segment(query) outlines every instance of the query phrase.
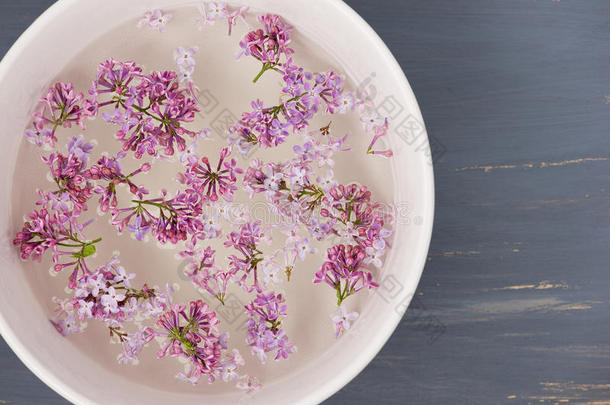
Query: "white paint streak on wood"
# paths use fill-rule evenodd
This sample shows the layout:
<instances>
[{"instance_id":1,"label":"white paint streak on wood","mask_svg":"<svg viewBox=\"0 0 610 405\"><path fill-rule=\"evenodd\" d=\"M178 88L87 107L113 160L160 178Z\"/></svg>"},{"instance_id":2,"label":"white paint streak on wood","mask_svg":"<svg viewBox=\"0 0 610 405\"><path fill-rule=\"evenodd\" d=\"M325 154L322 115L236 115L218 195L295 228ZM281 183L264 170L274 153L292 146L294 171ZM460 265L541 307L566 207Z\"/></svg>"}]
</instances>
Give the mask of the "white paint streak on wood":
<instances>
[{"instance_id":1,"label":"white paint streak on wood","mask_svg":"<svg viewBox=\"0 0 610 405\"><path fill-rule=\"evenodd\" d=\"M532 162L511 164L493 165L475 165L454 169L456 172L480 170L486 173L493 171L491 170L505 169L528 168L540 168L559 167L568 165L579 164L586 162L608 161L608 158L602 157L594 157L592 158L579 158L553 162Z\"/></svg>"}]
</instances>

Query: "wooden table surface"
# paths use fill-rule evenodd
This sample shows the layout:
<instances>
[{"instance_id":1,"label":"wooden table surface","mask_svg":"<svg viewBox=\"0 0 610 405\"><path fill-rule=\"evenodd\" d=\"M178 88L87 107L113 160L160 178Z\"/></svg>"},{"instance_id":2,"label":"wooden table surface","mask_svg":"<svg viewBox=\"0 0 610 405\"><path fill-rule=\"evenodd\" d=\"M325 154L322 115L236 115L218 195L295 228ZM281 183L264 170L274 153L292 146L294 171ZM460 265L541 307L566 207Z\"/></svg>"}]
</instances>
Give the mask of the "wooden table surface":
<instances>
[{"instance_id":1,"label":"wooden table surface","mask_svg":"<svg viewBox=\"0 0 610 405\"><path fill-rule=\"evenodd\" d=\"M350 4L379 32L403 67L419 101L429 133L440 146L435 165L437 207L435 225L428 261L414 304L378 357L353 381L325 404L610 404L610 285L608 241L610 230L610 0L348 0ZM62 404L66 403L29 372L4 343L0 341L0 404ZM51 4L52 0L5 0L0 3L0 51L4 53L32 20Z\"/></svg>"}]
</instances>

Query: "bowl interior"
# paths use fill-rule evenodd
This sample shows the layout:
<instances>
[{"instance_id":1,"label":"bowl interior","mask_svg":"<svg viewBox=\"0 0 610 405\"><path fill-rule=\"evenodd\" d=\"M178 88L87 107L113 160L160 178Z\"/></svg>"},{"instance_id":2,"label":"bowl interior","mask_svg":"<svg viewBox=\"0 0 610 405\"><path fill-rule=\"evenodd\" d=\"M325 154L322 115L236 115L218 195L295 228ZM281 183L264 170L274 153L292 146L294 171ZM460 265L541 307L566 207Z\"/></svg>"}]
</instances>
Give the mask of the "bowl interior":
<instances>
[{"instance_id":1,"label":"bowl interior","mask_svg":"<svg viewBox=\"0 0 610 405\"><path fill-rule=\"evenodd\" d=\"M218 307L223 329L231 332L231 344L241 350L248 364L246 371L260 377L265 387L252 398L235 391L232 384L187 386L172 377L182 367L172 359L155 360L155 346L143 353L140 366L120 366L115 359L121 347L109 344L103 326L90 321L86 333L62 338L47 321L52 312L51 296L62 296L67 275L49 277L48 263L21 262L10 242L35 201L35 188L50 188L38 151L21 136L39 96L56 80L71 80L79 91L85 92L99 62L109 57L121 60L135 60L147 70L174 69L173 50L178 46L198 46L195 82L201 89L201 112L192 128L213 127L213 140L199 143L199 154L214 156L224 143L224 129L257 97L274 104L279 88L278 78L269 73L255 86L250 81L259 68L256 61L245 59L235 61L239 40L248 29L241 23L228 38L225 25L218 23L199 32L196 27L196 3L166 0L124 3L118 0L109 0L100 8L89 2L59 1L28 30L0 65L0 87L5 101L5 158L0 162L8 176L3 177L8 191L0 200L5 212L1 250L4 274L0 288L0 328L7 342L37 375L68 399L80 403L119 403L180 401L189 404L204 399L210 403L244 402L315 403L336 391L366 365L390 335L412 297L425 261L432 223L432 175L425 132L417 104L402 72L375 34L342 2L326 0L313 0L305 6L277 1L247 1L252 10L249 22L254 26L257 9L280 14L296 27L294 37L297 62L312 71L335 70L347 75L347 88L365 90L391 120L389 142L396 156L389 160L364 155L368 142L355 113L331 118L334 136L352 132L348 142L353 150L339 155L333 171L340 182L356 181L371 187L374 199L397 206L392 247L378 276L381 286L376 293L348 300L348 306L362 314L352 330L336 342L328 314L334 309L333 294L327 287L311 285L313 274L323 260L325 245L317 245L318 253L299 265L290 282L280 286L288 298L289 314L287 332L299 350L290 360L259 365L243 345L245 317L237 309L247 300L235 288L230 309ZM104 245L95 259L101 263L115 250L121 249L121 263L142 282L161 285L169 281L180 284L177 299L211 299L193 289L181 273L184 264L175 258L176 249L158 249L154 242L140 243L125 235L117 237L106 217L98 217L90 231L104 238ZM152 190L177 188L174 178L180 163L161 162L145 177L146 186ZM86 137L97 140L96 151L116 152L119 146L108 125L99 119L87 123ZM175 16L164 34L134 25L147 8L162 8ZM238 193L235 203L246 207L254 218L270 224L276 219L262 200L251 202ZM252 158L285 160L292 145L275 150L257 152ZM72 129L63 132L59 142L83 131ZM326 126L329 117L321 117L311 125ZM412 122L421 124L416 134Z\"/></svg>"}]
</instances>

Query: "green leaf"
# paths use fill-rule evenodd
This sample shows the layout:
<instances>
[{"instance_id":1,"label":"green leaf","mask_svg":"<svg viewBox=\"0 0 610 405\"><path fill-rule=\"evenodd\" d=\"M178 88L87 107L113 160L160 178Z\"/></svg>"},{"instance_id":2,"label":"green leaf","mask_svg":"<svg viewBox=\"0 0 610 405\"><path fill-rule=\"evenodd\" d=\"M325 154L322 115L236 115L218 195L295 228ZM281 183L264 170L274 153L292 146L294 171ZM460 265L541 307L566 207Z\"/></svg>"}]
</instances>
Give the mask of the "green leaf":
<instances>
[{"instance_id":1,"label":"green leaf","mask_svg":"<svg viewBox=\"0 0 610 405\"><path fill-rule=\"evenodd\" d=\"M94 245L85 245L80 251L73 254L73 257L78 258L84 258L93 255L96 251L96 249Z\"/></svg>"},{"instance_id":2,"label":"green leaf","mask_svg":"<svg viewBox=\"0 0 610 405\"><path fill-rule=\"evenodd\" d=\"M94 254L96 251L96 249L94 245L88 245L84 247L83 248L81 252L82 256L83 257L87 257Z\"/></svg>"}]
</instances>

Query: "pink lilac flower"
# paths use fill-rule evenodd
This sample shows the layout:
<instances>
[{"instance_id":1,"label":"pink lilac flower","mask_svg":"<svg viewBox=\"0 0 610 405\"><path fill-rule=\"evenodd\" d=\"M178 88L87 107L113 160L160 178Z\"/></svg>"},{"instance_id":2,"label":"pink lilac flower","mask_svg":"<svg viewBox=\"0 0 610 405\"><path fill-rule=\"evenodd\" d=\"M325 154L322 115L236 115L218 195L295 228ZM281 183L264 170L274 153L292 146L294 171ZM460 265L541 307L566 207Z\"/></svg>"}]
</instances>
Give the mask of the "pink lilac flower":
<instances>
[{"instance_id":1,"label":"pink lilac flower","mask_svg":"<svg viewBox=\"0 0 610 405\"><path fill-rule=\"evenodd\" d=\"M42 207L49 208L54 211L59 211L68 217L73 216L78 216L78 211L75 211L76 207L72 202L70 195L67 191L61 192L62 191L46 192L38 190L39 195L41 196L41 200L37 201L36 204Z\"/></svg>"},{"instance_id":2,"label":"pink lilac flower","mask_svg":"<svg viewBox=\"0 0 610 405\"><path fill-rule=\"evenodd\" d=\"M394 154L391 150L375 151L372 149L375 144L378 140L386 135L388 130L388 121L386 117L383 125L379 126L376 126L373 128L374 136L370 143L366 153L382 155L386 157L390 157Z\"/></svg>"},{"instance_id":3,"label":"pink lilac flower","mask_svg":"<svg viewBox=\"0 0 610 405\"><path fill-rule=\"evenodd\" d=\"M98 66L96 79L92 82L89 94L97 98L101 95L107 93L112 93L117 96L129 96L129 89L133 80L142 77L142 69L133 62L121 62L113 59L109 59ZM109 104L116 104L116 100L111 99L107 101L99 103L99 108Z\"/></svg>"},{"instance_id":4,"label":"pink lilac flower","mask_svg":"<svg viewBox=\"0 0 610 405\"><path fill-rule=\"evenodd\" d=\"M295 247L297 252L297 257L298 255L299 259L304 260L306 255L309 254L313 254L315 253L315 249L310 246L310 240L307 238L302 238L301 240L296 243Z\"/></svg>"},{"instance_id":5,"label":"pink lilac flower","mask_svg":"<svg viewBox=\"0 0 610 405\"><path fill-rule=\"evenodd\" d=\"M26 137L38 145L47 144L54 146L57 139L54 133L58 127L71 127L73 123L84 129L84 118L95 116L97 113L97 107L94 101L90 100L84 100L83 94L75 92L74 88L72 83L66 83L58 82L48 90L47 95L41 99L42 109L34 114L34 120L33 129L26 130Z\"/></svg>"},{"instance_id":6,"label":"pink lilac flower","mask_svg":"<svg viewBox=\"0 0 610 405\"><path fill-rule=\"evenodd\" d=\"M373 264L376 268L381 268L382 264L382 262L381 258L384 254L385 253L383 248L379 249L377 249L373 246L367 246L365 250L367 256L364 260L364 264Z\"/></svg>"},{"instance_id":7,"label":"pink lilac flower","mask_svg":"<svg viewBox=\"0 0 610 405\"><path fill-rule=\"evenodd\" d=\"M172 14L164 14L160 9L156 9L153 11L147 11L137 25L139 29L140 28L146 26L156 29L162 32L165 30L166 25L172 18Z\"/></svg>"},{"instance_id":8,"label":"pink lilac flower","mask_svg":"<svg viewBox=\"0 0 610 405\"><path fill-rule=\"evenodd\" d=\"M326 175L317 177L316 181L320 187L324 192L328 192L329 190L337 185L337 183L334 178L334 173L332 170L328 170Z\"/></svg>"},{"instance_id":9,"label":"pink lilac flower","mask_svg":"<svg viewBox=\"0 0 610 405\"><path fill-rule=\"evenodd\" d=\"M20 246L21 258L26 259L31 257L35 260L40 261L42 254L51 248L54 270L58 272L67 267L74 267L69 284L73 288L75 278L79 270L85 273L89 271L85 262L85 258L95 253L95 243L100 242L101 238L88 242L82 240L82 229L92 221L82 224L77 222L76 217L67 215L60 211L49 211L44 208L39 210L35 210L30 214L21 231L16 234L13 244Z\"/></svg>"},{"instance_id":10,"label":"pink lilac flower","mask_svg":"<svg viewBox=\"0 0 610 405\"><path fill-rule=\"evenodd\" d=\"M178 67L179 80L189 91L190 95L195 99L200 90L194 83L192 76L194 74L196 62L194 58L197 48L185 48L181 46L176 49L175 54L176 63Z\"/></svg>"},{"instance_id":11,"label":"pink lilac flower","mask_svg":"<svg viewBox=\"0 0 610 405\"><path fill-rule=\"evenodd\" d=\"M72 137L69 142L68 147L69 153L77 157L83 164L83 166L87 166L89 154L90 154L94 146L92 142L87 142L83 136L77 137Z\"/></svg>"},{"instance_id":12,"label":"pink lilac flower","mask_svg":"<svg viewBox=\"0 0 610 405\"><path fill-rule=\"evenodd\" d=\"M359 315L357 312L348 313L345 304L341 304L338 308L337 313L331 317L332 320L335 325L337 338L344 334L348 330L350 329L351 323L357 319Z\"/></svg>"},{"instance_id":13,"label":"pink lilac flower","mask_svg":"<svg viewBox=\"0 0 610 405\"><path fill-rule=\"evenodd\" d=\"M245 18L246 14L249 9L246 5L231 11L225 2L211 2L209 3L202 3L197 6L200 15L197 19L198 29L201 30L208 24L214 24L215 20L226 19L228 24L228 34L231 35L233 26L237 24L238 19L242 21L247 26L249 26Z\"/></svg>"},{"instance_id":14,"label":"pink lilac flower","mask_svg":"<svg viewBox=\"0 0 610 405\"><path fill-rule=\"evenodd\" d=\"M275 260L275 255L281 251L277 251L276 253L264 259L260 262L260 266L262 270L262 276L261 280L264 285L275 284L279 284L283 282L282 278L279 274L282 268Z\"/></svg>"},{"instance_id":15,"label":"pink lilac flower","mask_svg":"<svg viewBox=\"0 0 610 405\"><path fill-rule=\"evenodd\" d=\"M54 312L54 319L50 320L51 323L62 336L66 336L70 334L79 333L85 330L87 323L80 320L75 314L75 309L70 299L60 299L54 296L52 299L55 305Z\"/></svg>"},{"instance_id":16,"label":"pink lilac flower","mask_svg":"<svg viewBox=\"0 0 610 405\"><path fill-rule=\"evenodd\" d=\"M240 43L241 51L239 56L252 56L262 62L263 66L260 72L253 81L256 82L266 70L275 69L280 63L281 56L288 57L294 52L289 46L291 42L290 32L293 28L285 23L280 16L276 15L267 14L259 17L259 21L263 24L263 29L259 29L249 32Z\"/></svg>"},{"instance_id":17,"label":"pink lilac flower","mask_svg":"<svg viewBox=\"0 0 610 405\"><path fill-rule=\"evenodd\" d=\"M341 230L335 230L338 235L342 231L348 230L347 234L357 243L364 248L374 246L377 250L385 248L388 244L386 239L390 236L390 231L384 227L392 218L380 203L371 203L371 192L364 186L353 184L336 186L330 189L323 199L321 213L323 217L329 218L341 223L346 227Z\"/></svg>"},{"instance_id":18,"label":"pink lilac flower","mask_svg":"<svg viewBox=\"0 0 610 405\"><path fill-rule=\"evenodd\" d=\"M229 272L233 275L233 279L243 288L249 292L256 290L260 292L262 288L259 282L258 267L259 263L263 260L263 254L258 245L265 239L264 232L260 221L243 223L239 228L238 231L234 231L227 235L227 239L224 243L224 247L231 247L237 250L241 255L229 255ZM249 277L251 282L246 282Z\"/></svg>"},{"instance_id":19,"label":"pink lilac flower","mask_svg":"<svg viewBox=\"0 0 610 405\"><path fill-rule=\"evenodd\" d=\"M92 165L90 168L83 172L84 177L91 180L103 180L107 182L107 186L98 185L92 191L100 195L99 204L101 212L106 212L110 209L116 208L118 203L116 192L116 187L120 184L124 184L128 186L131 193L141 199L149 192L144 187L136 185L131 179L138 174L148 172L152 166L148 163L144 163L137 169L126 175L122 173L122 167L120 160L125 156L124 152L120 152L117 156L110 158L103 156L99 159L96 165Z\"/></svg>"},{"instance_id":20,"label":"pink lilac flower","mask_svg":"<svg viewBox=\"0 0 610 405\"><path fill-rule=\"evenodd\" d=\"M131 333L124 337L122 344L122 351L117 358L120 364L133 364L135 365L139 363L139 355L143 348L155 337L155 331L151 328L147 327L134 333Z\"/></svg>"},{"instance_id":21,"label":"pink lilac flower","mask_svg":"<svg viewBox=\"0 0 610 405\"><path fill-rule=\"evenodd\" d=\"M378 129L384 126L386 122L371 105L366 104L362 108L361 118L361 122L364 128L367 133L373 132Z\"/></svg>"},{"instance_id":22,"label":"pink lilac flower","mask_svg":"<svg viewBox=\"0 0 610 405\"><path fill-rule=\"evenodd\" d=\"M194 54L196 53L196 48L186 48L179 46L175 52L175 60L177 65L193 66L197 63L194 58Z\"/></svg>"},{"instance_id":23,"label":"pink lilac flower","mask_svg":"<svg viewBox=\"0 0 610 405\"><path fill-rule=\"evenodd\" d=\"M105 294L101 298L101 302L104 312L109 312L114 313L118 312L118 303L124 301L126 297L125 295L118 292L112 287L108 287Z\"/></svg>"},{"instance_id":24,"label":"pink lilac flower","mask_svg":"<svg viewBox=\"0 0 610 405\"><path fill-rule=\"evenodd\" d=\"M246 313L249 317L247 321L248 333L246 341L250 346L252 353L258 357L261 362L265 361L267 357L267 353L274 353L274 360L286 359L288 355L296 351L296 347L288 342L288 338L282 326L282 322L287 315L286 310L285 300L282 295L271 292L267 294L258 293L255 299L245 307Z\"/></svg>"},{"instance_id":25,"label":"pink lilac flower","mask_svg":"<svg viewBox=\"0 0 610 405\"><path fill-rule=\"evenodd\" d=\"M168 198L164 192L160 198L141 200L134 200L135 206L124 208L115 208L111 210L113 223L121 233L126 226L134 232L136 237L138 232L142 238L149 229L161 244L169 242L174 244L186 240L190 231L196 233L204 226L198 218L201 214L201 206L198 195L183 193L177 193L174 198Z\"/></svg>"},{"instance_id":26,"label":"pink lilac flower","mask_svg":"<svg viewBox=\"0 0 610 405\"><path fill-rule=\"evenodd\" d=\"M214 264L214 259L215 251L209 246L204 249L200 248L196 248L191 244L187 244L187 250L180 253L180 256L189 260L184 272L187 277L197 286L205 290L217 299L224 305L224 300L228 284L233 275L231 272L222 272L220 268Z\"/></svg>"},{"instance_id":27,"label":"pink lilac flower","mask_svg":"<svg viewBox=\"0 0 610 405\"><path fill-rule=\"evenodd\" d=\"M177 81L179 74L173 71L153 72L147 75L142 74L142 69L131 62L119 62L111 59L99 65L97 78L93 83L90 92L95 98L100 107L113 104L115 109L112 113L104 112L102 115L105 120L120 127L115 136L122 142L124 151L131 150L136 158L141 158L145 153L156 157L162 147L162 154L169 156L174 154L176 148L182 152L186 147L184 136L195 137L198 133L187 129L182 124L192 122L198 109L196 100L192 96L192 88L181 88ZM106 101L101 100L102 96L111 98Z\"/></svg>"},{"instance_id":28,"label":"pink lilac flower","mask_svg":"<svg viewBox=\"0 0 610 405\"><path fill-rule=\"evenodd\" d=\"M245 361L237 349L233 349L232 352L226 355L226 359L221 363L221 376L222 380L226 382L238 379L241 377L236 371L239 367L245 365Z\"/></svg>"},{"instance_id":29,"label":"pink lilac flower","mask_svg":"<svg viewBox=\"0 0 610 405\"><path fill-rule=\"evenodd\" d=\"M222 354L223 348L217 330L218 319L213 311L202 300L190 302L188 308L175 304L171 306L169 311L163 314L156 323L161 330L156 335L165 337L166 342L163 348L158 354L159 359L168 355L172 357L182 357L188 361L190 368L187 374L181 377L194 383L204 376L212 383L222 370Z\"/></svg>"},{"instance_id":30,"label":"pink lilac flower","mask_svg":"<svg viewBox=\"0 0 610 405\"><path fill-rule=\"evenodd\" d=\"M74 334L79 333L83 331L86 325L80 324L73 314L71 314L57 321L51 319L51 323L55 328L62 336L66 336L70 334Z\"/></svg>"},{"instance_id":31,"label":"pink lilac flower","mask_svg":"<svg viewBox=\"0 0 610 405\"><path fill-rule=\"evenodd\" d=\"M238 9L235 10L228 15L227 19L229 28L228 31L228 35L231 35L232 31L232 27L236 25L237 24L237 20L240 19L245 25L249 27L249 25L246 20L245 16L249 9L249 7L245 6L243 6Z\"/></svg>"},{"instance_id":32,"label":"pink lilac flower","mask_svg":"<svg viewBox=\"0 0 610 405\"><path fill-rule=\"evenodd\" d=\"M373 275L361 265L366 255L363 248L357 245L337 245L328 249L327 254L327 260L315 275L314 280L314 284L325 283L336 290L337 302L339 306L348 297L364 288L372 289L378 287L378 284L373 281Z\"/></svg>"},{"instance_id":33,"label":"pink lilac flower","mask_svg":"<svg viewBox=\"0 0 610 405\"><path fill-rule=\"evenodd\" d=\"M43 122L39 121L34 121L33 127L26 130L24 134L27 140L31 143L39 147L48 147L53 146L57 140L55 136L54 131L50 128L45 128Z\"/></svg>"},{"instance_id":34,"label":"pink lilac flower","mask_svg":"<svg viewBox=\"0 0 610 405\"><path fill-rule=\"evenodd\" d=\"M76 213L87 209L86 204L92 194L92 184L85 178L83 170L86 164L74 154L65 156L60 153L52 153L47 157L43 157L42 160L49 168L52 177L57 186L60 193L67 192L75 206Z\"/></svg>"},{"instance_id":35,"label":"pink lilac flower","mask_svg":"<svg viewBox=\"0 0 610 405\"><path fill-rule=\"evenodd\" d=\"M149 288L145 285L138 289L131 288L128 281L135 276L131 274L127 274L124 269L120 267L116 258L112 258L109 262L93 271L88 271L76 279L72 288L75 295L68 301L69 305L64 302L59 301L55 323L61 323L61 320L69 320L75 317L81 323L89 319L96 319L105 323L109 328L111 337L116 337L123 343L127 334L122 329L122 323L133 320L137 316L142 317L144 313L145 303L155 303L157 298L154 290ZM159 304L164 305L162 300Z\"/></svg>"},{"instance_id":36,"label":"pink lilac flower","mask_svg":"<svg viewBox=\"0 0 610 405\"><path fill-rule=\"evenodd\" d=\"M128 228L130 232L134 235L136 239L140 241L144 240L145 235L147 234L151 227L149 223L143 222L142 216L136 216L132 223L128 224Z\"/></svg>"},{"instance_id":37,"label":"pink lilac flower","mask_svg":"<svg viewBox=\"0 0 610 405\"><path fill-rule=\"evenodd\" d=\"M243 113L240 121L230 128L232 142L240 146L242 150L250 151L244 144L259 145L265 148L275 147L284 142L291 132L303 132L308 128L310 120L321 110L330 113L334 113L342 93L342 79L334 72L311 74L300 68L292 68L291 61L284 65L286 72L283 77L285 86L282 90L282 94L286 99L276 106L266 108L260 100L251 102L252 111Z\"/></svg>"},{"instance_id":38,"label":"pink lilac flower","mask_svg":"<svg viewBox=\"0 0 610 405\"><path fill-rule=\"evenodd\" d=\"M261 385L257 378L256 377L248 376L243 376L237 384L237 388L244 391L248 394L252 394L260 390L261 386Z\"/></svg>"},{"instance_id":39,"label":"pink lilac flower","mask_svg":"<svg viewBox=\"0 0 610 405\"><path fill-rule=\"evenodd\" d=\"M235 185L237 180L236 174L244 173L242 169L236 167L236 162L234 158L229 161L225 161L232 151L228 148L223 148L221 151L219 161L215 169L210 166L209 161L207 157L203 157L200 163L187 162L187 170L184 175L186 184L200 194L205 195L207 199L213 202L217 201L219 196L223 197L227 201L232 201L234 191L238 189Z\"/></svg>"},{"instance_id":40,"label":"pink lilac flower","mask_svg":"<svg viewBox=\"0 0 610 405\"><path fill-rule=\"evenodd\" d=\"M227 6L226 2L211 2L209 3L208 4L208 16L211 20L215 20L219 18L225 18L229 15L227 10Z\"/></svg>"},{"instance_id":41,"label":"pink lilac flower","mask_svg":"<svg viewBox=\"0 0 610 405\"><path fill-rule=\"evenodd\" d=\"M356 108L356 98L354 94L352 93L344 93L339 100L338 103L337 111L342 114L352 111Z\"/></svg>"}]
</instances>

